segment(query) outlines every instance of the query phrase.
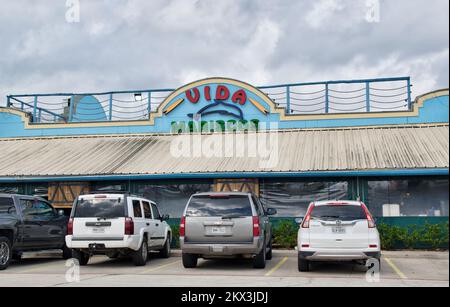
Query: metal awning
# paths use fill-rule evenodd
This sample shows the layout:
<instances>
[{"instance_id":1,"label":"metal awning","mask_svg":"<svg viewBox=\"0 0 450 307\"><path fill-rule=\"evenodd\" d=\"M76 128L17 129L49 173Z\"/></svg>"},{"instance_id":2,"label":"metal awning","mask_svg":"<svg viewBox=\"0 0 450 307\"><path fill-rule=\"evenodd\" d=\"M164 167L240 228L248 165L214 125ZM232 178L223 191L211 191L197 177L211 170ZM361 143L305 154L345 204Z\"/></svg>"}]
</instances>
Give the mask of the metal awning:
<instances>
[{"instance_id":1,"label":"metal awning","mask_svg":"<svg viewBox=\"0 0 450 307\"><path fill-rule=\"evenodd\" d=\"M272 165L261 163L261 157L239 156L177 157L170 152L177 135L142 135L96 136L8 139L0 139L0 179L31 177L107 176L132 175L209 174L217 173L226 174L253 173L295 173L393 170L418 169L449 169L449 127L447 123L434 125L420 125L329 129L279 131L276 137L277 148L271 148L272 154L278 154L278 163ZM245 134L249 139L264 135L269 136L267 132ZM208 135L209 142L217 141L225 135ZM250 141L245 144L245 150L253 148L255 144Z\"/></svg>"}]
</instances>

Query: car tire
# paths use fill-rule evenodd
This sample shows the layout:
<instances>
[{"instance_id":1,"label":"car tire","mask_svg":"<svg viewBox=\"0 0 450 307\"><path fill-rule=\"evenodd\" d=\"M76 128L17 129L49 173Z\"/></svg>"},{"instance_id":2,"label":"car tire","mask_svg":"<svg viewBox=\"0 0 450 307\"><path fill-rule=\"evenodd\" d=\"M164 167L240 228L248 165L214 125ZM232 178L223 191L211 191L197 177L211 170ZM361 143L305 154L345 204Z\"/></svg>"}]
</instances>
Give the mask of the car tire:
<instances>
[{"instance_id":1,"label":"car tire","mask_svg":"<svg viewBox=\"0 0 450 307\"><path fill-rule=\"evenodd\" d=\"M165 242L164 246L162 250L160 250L159 255L162 258L170 258L171 250L171 245L170 238L169 236Z\"/></svg>"},{"instance_id":2,"label":"car tire","mask_svg":"<svg viewBox=\"0 0 450 307\"><path fill-rule=\"evenodd\" d=\"M182 260L184 268L189 269L196 268L198 263L198 256L196 255L183 253L182 256Z\"/></svg>"},{"instance_id":3,"label":"car tire","mask_svg":"<svg viewBox=\"0 0 450 307\"><path fill-rule=\"evenodd\" d=\"M260 253L255 256L253 260L253 267L256 269L265 269L266 265L266 261L267 249L265 245L260 252Z\"/></svg>"},{"instance_id":4,"label":"car tire","mask_svg":"<svg viewBox=\"0 0 450 307\"><path fill-rule=\"evenodd\" d=\"M148 258L148 252L149 254L147 240L144 236L144 239L141 246L139 250L134 252L132 256L132 259L135 266L145 266L147 262Z\"/></svg>"},{"instance_id":5,"label":"car tire","mask_svg":"<svg viewBox=\"0 0 450 307\"><path fill-rule=\"evenodd\" d=\"M87 253L80 251L76 250L72 250L72 258L76 259L78 262L80 266L85 266L88 264L90 257L91 256Z\"/></svg>"},{"instance_id":6,"label":"car tire","mask_svg":"<svg viewBox=\"0 0 450 307\"><path fill-rule=\"evenodd\" d=\"M373 258L378 264L379 271L381 272L381 267L382 265L381 258ZM367 264L366 262L364 265L366 267L367 271L368 271L373 268L371 266L370 268Z\"/></svg>"},{"instance_id":7,"label":"car tire","mask_svg":"<svg viewBox=\"0 0 450 307\"><path fill-rule=\"evenodd\" d=\"M67 247L65 243L62 249L62 256L64 260L67 260L72 258L72 250Z\"/></svg>"},{"instance_id":8,"label":"car tire","mask_svg":"<svg viewBox=\"0 0 450 307\"><path fill-rule=\"evenodd\" d=\"M0 237L0 271L8 268L10 264L13 255L12 251L12 247L11 243L9 239L5 237Z\"/></svg>"},{"instance_id":9,"label":"car tire","mask_svg":"<svg viewBox=\"0 0 450 307\"><path fill-rule=\"evenodd\" d=\"M268 250L266 254L266 260L272 260L273 256L273 241L271 238L268 248Z\"/></svg>"},{"instance_id":10,"label":"car tire","mask_svg":"<svg viewBox=\"0 0 450 307\"><path fill-rule=\"evenodd\" d=\"M309 272L310 270L310 262L307 260L300 257L300 254L298 257L298 268L299 272Z\"/></svg>"},{"instance_id":11,"label":"car tire","mask_svg":"<svg viewBox=\"0 0 450 307\"><path fill-rule=\"evenodd\" d=\"M21 253L13 253L12 257L12 261L13 260L17 262L23 261L22 260L23 258L23 254Z\"/></svg>"}]
</instances>

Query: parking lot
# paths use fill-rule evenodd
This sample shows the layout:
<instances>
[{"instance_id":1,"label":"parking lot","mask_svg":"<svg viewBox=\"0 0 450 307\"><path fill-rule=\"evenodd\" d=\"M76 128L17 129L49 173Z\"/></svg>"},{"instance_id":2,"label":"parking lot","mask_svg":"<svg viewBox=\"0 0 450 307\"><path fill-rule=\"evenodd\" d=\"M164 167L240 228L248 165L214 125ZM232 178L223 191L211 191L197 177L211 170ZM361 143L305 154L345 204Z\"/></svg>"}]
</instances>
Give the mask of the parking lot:
<instances>
[{"instance_id":1,"label":"parking lot","mask_svg":"<svg viewBox=\"0 0 450 307\"><path fill-rule=\"evenodd\" d=\"M112 260L101 256L92 258L88 266L80 268L80 282L68 282L66 276L68 272L70 278L73 267L66 267L66 261L59 259L57 254L42 253L38 254L27 254L20 263L14 262L8 270L0 272L0 287L15 286L51 286L55 287L112 286L142 286L157 287L161 286L192 287L208 287L212 286L227 287L286 287L311 286L449 286L449 252L384 252L380 277L379 281L369 282L366 278L366 271L364 267L354 264L340 264L334 263L316 264L311 272L305 273L298 273L296 255L295 251L277 251L265 270L254 270L250 260L200 260L198 268L186 270L182 265L179 251L175 251L170 259L151 258L145 267L136 267L127 259Z\"/></svg>"}]
</instances>

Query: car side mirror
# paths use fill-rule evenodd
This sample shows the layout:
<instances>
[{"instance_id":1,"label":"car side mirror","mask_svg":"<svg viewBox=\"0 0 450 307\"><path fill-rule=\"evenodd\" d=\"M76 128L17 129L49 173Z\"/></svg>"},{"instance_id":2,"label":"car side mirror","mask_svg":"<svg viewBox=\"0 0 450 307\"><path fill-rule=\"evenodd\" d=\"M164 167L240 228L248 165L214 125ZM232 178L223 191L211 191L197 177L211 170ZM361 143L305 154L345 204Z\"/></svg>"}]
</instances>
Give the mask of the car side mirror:
<instances>
[{"instance_id":1,"label":"car side mirror","mask_svg":"<svg viewBox=\"0 0 450 307\"><path fill-rule=\"evenodd\" d=\"M298 218L296 218L295 221L296 224L301 225L303 222L304 218L302 217Z\"/></svg>"},{"instance_id":2,"label":"car side mirror","mask_svg":"<svg viewBox=\"0 0 450 307\"><path fill-rule=\"evenodd\" d=\"M161 221L166 221L170 219L170 216L168 215L164 215L161 217Z\"/></svg>"},{"instance_id":3,"label":"car side mirror","mask_svg":"<svg viewBox=\"0 0 450 307\"><path fill-rule=\"evenodd\" d=\"M277 214L277 210L273 208L268 208L267 211L267 215L269 216L273 216Z\"/></svg>"}]
</instances>

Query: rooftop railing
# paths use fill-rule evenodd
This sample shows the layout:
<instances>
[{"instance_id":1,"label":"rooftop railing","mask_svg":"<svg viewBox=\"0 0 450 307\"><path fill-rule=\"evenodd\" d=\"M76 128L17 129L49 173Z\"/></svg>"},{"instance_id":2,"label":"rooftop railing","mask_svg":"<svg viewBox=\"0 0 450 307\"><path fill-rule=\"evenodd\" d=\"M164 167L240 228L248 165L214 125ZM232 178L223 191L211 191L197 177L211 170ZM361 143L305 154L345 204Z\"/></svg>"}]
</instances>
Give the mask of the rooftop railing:
<instances>
[{"instance_id":1,"label":"rooftop railing","mask_svg":"<svg viewBox=\"0 0 450 307\"><path fill-rule=\"evenodd\" d=\"M269 96L278 106L284 108L287 115L314 114L356 113L377 112L408 111L412 108L411 90L412 86L410 77L373 79L361 80L346 80L287 84L259 87L259 89ZM155 111L164 100L175 89L154 89L148 90L120 91L96 93L68 93L13 95L7 96L7 106L17 108L26 112L30 113L35 123L57 123L113 121L135 121L148 119L151 112Z\"/></svg>"}]
</instances>

